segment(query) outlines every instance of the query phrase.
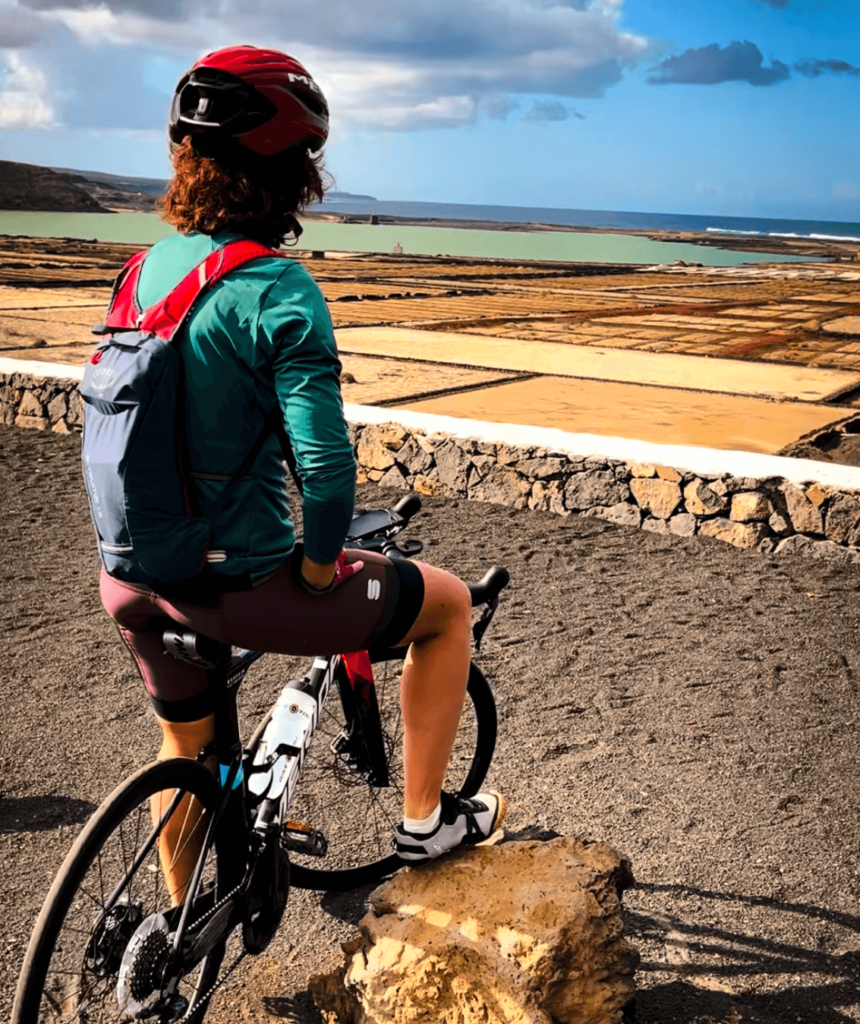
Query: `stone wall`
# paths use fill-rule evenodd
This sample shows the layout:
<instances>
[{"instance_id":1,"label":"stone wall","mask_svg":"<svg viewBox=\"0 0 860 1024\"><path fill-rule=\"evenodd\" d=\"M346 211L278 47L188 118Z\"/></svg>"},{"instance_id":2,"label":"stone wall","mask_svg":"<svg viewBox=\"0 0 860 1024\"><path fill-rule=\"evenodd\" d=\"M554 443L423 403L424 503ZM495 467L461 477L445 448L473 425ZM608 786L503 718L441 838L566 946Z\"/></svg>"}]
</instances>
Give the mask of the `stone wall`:
<instances>
[{"instance_id":1,"label":"stone wall","mask_svg":"<svg viewBox=\"0 0 860 1024\"><path fill-rule=\"evenodd\" d=\"M450 433L433 433L395 423L361 423L361 407L351 407L359 411L351 417L350 428L359 466L359 480L420 494L459 497L568 515L596 516L618 524L687 537L695 535L717 538L741 548L808 554L813 557L860 561L860 491L832 484L792 482L781 476L745 477L728 474L700 473L665 465L598 456L584 457L551 448L504 444ZM34 364L21 364L22 370L0 371L0 423L65 433L81 430L83 405L78 389L80 368L69 368L70 376L48 376L28 371Z\"/></svg>"},{"instance_id":2,"label":"stone wall","mask_svg":"<svg viewBox=\"0 0 860 1024\"><path fill-rule=\"evenodd\" d=\"M3 424L45 430L49 429L57 433L66 434L81 430L83 422L83 402L78 390L79 377L42 376L36 372L0 372L0 420Z\"/></svg>"},{"instance_id":3,"label":"stone wall","mask_svg":"<svg viewBox=\"0 0 860 1024\"><path fill-rule=\"evenodd\" d=\"M814 556L860 562L860 493L820 484L800 485L775 476L763 479L696 473L663 465L630 462L598 456L578 457L547 448L526 448L443 434L425 434L397 424L366 425L351 423L362 478L381 485L431 495L454 496L561 514L599 517L618 524L686 537L697 535L717 538L741 548L755 548L764 552L801 552Z\"/></svg>"}]
</instances>

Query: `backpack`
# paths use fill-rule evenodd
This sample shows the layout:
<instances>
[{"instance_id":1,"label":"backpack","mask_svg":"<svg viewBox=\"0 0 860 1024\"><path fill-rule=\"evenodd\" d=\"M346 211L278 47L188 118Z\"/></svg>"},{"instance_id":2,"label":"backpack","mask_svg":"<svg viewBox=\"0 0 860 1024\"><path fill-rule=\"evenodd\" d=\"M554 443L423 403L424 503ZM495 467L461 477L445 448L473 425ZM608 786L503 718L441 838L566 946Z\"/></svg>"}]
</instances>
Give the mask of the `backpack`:
<instances>
[{"instance_id":1,"label":"backpack","mask_svg":"<svg viewBox=\"0 0 860 1024\"><path fill-rule=\"evenodd\" d=\"M282 255L249 240L235 240L216 250L186 276L163 300L143 312L136 303L136 288L146 252L138 253L125 265L115 283L105 323L92 329L104 337L86 364L80 390L85 404L82 454L84 479L102 563L108 574L122 580L144 584L164 593L195 580L206 567L211 525L225 505L235 484L249 469L281 414L278 407L205 518L198 512L185 433L183 361L174 343L199 299L229 272L255 259Z\"/></svg>"}]
</instances>

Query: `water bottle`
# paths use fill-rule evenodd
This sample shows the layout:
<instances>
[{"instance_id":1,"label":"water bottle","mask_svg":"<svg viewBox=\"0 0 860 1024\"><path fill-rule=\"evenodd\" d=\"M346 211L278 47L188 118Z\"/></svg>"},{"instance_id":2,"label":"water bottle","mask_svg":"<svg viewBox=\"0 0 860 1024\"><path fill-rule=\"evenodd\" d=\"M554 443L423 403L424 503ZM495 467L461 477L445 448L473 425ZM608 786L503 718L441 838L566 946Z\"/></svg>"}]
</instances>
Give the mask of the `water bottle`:
<instances>
[{"instance_id":1,"label":"water bottle","mask_svg":"<svg viewBox=\"0 0 860 1024\"><path fill-rule=\"evenodd\" d=\"M302 684L293 683L284 688L273 710L271 719L266 727L253 760L253 766L263 765L275 755L276 759L267 771L251 772L248 779L248 791L257 798L275 800L281 797L291 776L297 773L303 759L305 748L316 727L319 707L315 698L298 687Z\"/></svg>"}]
</instances>

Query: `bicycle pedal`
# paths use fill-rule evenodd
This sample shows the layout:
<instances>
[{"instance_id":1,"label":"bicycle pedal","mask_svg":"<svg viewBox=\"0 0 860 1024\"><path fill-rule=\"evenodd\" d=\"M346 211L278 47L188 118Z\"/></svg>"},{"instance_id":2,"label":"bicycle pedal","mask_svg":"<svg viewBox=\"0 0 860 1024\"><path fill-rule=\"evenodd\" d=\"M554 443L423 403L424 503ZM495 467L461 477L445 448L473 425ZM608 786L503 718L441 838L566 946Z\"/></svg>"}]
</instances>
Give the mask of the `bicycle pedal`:
<instances>
[{"instance_id":1,"label":"bicycle pedal","mask_svg":"<svg viewBox=\"0 0 860 1024\"><path fill-rule=\"evenodd\" d=\"M296 821L288 821L282 826L280 840L282 848L288 851L322 858L326 855L328 846L327 841L322 833L314 829L310 824Z\"/></svg>"}]
</instances>

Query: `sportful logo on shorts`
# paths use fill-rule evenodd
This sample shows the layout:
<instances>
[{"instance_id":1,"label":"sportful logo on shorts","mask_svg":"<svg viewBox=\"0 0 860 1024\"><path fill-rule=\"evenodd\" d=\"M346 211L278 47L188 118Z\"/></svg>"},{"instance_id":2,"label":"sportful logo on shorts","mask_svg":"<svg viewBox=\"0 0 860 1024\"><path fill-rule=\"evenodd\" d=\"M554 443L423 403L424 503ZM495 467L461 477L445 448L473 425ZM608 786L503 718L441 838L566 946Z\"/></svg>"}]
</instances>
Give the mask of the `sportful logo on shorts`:
<instances>
[{"instance_id":1,"label":"sportful logo on shorts","mask_svg":"<svg viewBox=\"0 0 860 1024\"><path fill-rule=\"evenodd\" d=\"M367 587L367 596L369 600L378 600L381 594L381 584L379 580L375 579L369 579Z\"/></svg>"}]
</instances>

